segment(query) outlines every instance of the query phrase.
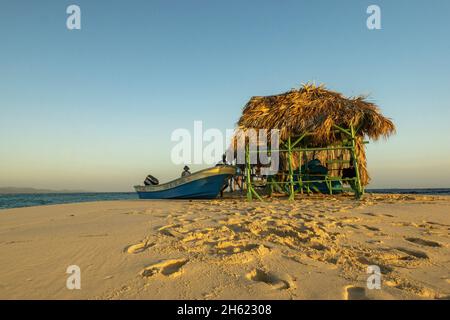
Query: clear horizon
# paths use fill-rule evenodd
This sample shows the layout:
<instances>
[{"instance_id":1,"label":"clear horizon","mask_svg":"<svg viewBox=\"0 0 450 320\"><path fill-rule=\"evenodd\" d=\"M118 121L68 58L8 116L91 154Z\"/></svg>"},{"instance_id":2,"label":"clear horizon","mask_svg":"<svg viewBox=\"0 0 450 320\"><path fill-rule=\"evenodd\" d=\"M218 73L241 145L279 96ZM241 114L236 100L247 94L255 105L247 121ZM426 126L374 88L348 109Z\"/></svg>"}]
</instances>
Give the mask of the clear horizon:
<instances>
[{"instance_id":1,"label":"clear horizon","mask_svg":"<svg viewBox=\"0 0 450 320\"><path fill-rule=\"evenodd\" d=\"M245 104L251 97L281 93L312 80L349 96L367 94L397 126L397 134L386 141L371 142L367 147L368 169L373 181L367 188L450 188L450 59L450 19L450 1L438 0L431 5L426 1L351 0L346 2L328 1L207 1L112 1L52 1L28 2L20 1L3 1L0 13L0 73L0 187L129 192L150 173L165 182L179 176L183 166L170 163L171 133L178 128L192 129L195 120L202 120L206 128L233 129ZM367 30L367 8L372 3L381 7L382 30ZM81 7L81 30L68 30L66 9L71 3ZM205 167L196 165L193 170Z\"/></svg>"}]
</instances>

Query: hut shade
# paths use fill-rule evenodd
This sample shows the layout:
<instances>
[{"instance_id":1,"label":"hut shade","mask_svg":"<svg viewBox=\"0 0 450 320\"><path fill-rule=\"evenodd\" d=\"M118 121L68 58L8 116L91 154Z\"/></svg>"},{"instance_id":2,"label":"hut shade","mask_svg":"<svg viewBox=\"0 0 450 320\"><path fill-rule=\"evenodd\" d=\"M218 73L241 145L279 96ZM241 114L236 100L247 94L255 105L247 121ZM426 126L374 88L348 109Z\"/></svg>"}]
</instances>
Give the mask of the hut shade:
<instances>
[{"instance_id":1,"label":"hut shade","mask_svg":"<svg viewBox=\"0 0 450 320\"><path fill-rule=\"evenodd\" d=\"M241 117L238 122L238 128L244 131L248 129L280 129L280 141L286 141L288 137L294 137L299 136L307 132L311 133L303 143L309 146L328 146L339 143L345 138L340 132L336 132L334 125L344 128L355 127L358 142L357 153L362 177L361 182L366 186L370 180L367 172L364 146L362 142L365 137L375 140L388 137L395 132L395 126L391 119L387 118L382 115L378 106L361 96L357 97L346 97L339 93L326 89L323 85L305 84L299 89L295 89L282 94L262 97L252 97L245 106Z\"/></svg>"}]
</instances>

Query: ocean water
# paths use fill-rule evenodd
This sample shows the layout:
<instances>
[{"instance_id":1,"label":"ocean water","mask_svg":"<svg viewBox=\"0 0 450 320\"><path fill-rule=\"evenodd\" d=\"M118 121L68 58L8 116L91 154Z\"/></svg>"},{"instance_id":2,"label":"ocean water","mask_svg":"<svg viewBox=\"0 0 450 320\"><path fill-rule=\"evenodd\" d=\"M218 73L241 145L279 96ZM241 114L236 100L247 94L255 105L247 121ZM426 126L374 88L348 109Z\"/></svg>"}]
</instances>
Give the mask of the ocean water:
<instances>
[{"instance_id":1,"label":"ocean water","mask_svg":"<svg viewBox=\"0 0 450 320\"><path fill-rule=\"evenodd\" d=\"M366 192L371 193L375 193L396 194L409 194L430 195L450 195L450 188L433 188L411 189L396 189L398 188L392 189L372 189L368 188L370 189L366 189Z\"/></svg>"},{"instance_id":2,"label":"ocean water","mask_svg":"<svg viewBox=\"0 0 450 320\"><path fill-rule=\"evenodd\" d=\"M70 203L116 200L123 200L138 199L137 193L133 192L127 193L59 193L37 194L0 194L0 209L24 207L33 206L48 205Z\"/></svg>"},{"instance_id":3,"label":"ocean water","mask_svg":"<svg viewBox=\"0 0 450 320\"><path fill-rule=\"evenodd\" d=\"M128 192L124 193L60 193L38 194L0 194L0 209L46 205L98 201L119 200L125 200L138 199L137 193L132 192ZM434 189L367 189L366 192L371 193L412 194L435 195L450 195L450 188Z\"/></svg>"}]
</instances>

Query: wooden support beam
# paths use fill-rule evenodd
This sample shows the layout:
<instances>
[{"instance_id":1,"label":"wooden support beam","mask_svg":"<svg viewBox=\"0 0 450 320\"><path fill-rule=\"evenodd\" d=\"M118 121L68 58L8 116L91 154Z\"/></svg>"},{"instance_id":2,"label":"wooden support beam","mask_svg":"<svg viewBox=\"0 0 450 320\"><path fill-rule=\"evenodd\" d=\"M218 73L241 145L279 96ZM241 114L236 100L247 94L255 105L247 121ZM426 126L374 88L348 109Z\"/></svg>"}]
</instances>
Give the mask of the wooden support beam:
<instances>
[{"instance_id":1,"label":"wooden support beam","mask_svg":"<svg viewBox=\"0 0 450 320\"><path fill-rule=\"evenodd\" d=\"M288 154L289 174L289 200L293 200L295 196L294 189L293 173L292 156L291 137L288 137Z\"/></svg>"},{"instance_id":2,"label":"wooden support beam","mask_svg":"<svg viewBox=\"0 0 450 320\"><path fill-rule=\"evenodd\" d=\"M333 127L334 127L341 131L341 132L345 133L351 137L352 137L352 132L337 125L333 125Z\"/></svg>"},{"instance_id":3,"label":"wooden support beam","mask_svg":"<svg viewBox=\"0 0 450 320\"><path fill-rule=\"evenodd\" d=\"M248 201L252 201L252 193L251 188L252 190L251 179L251 169L250 160L249 147L248 143L246 143L245 150L245 155L246 175L247 195L247 199Z\"/></svg>"},{"instance_id":4,"label":"wooden support beam","mask_svg":"<svg viewBox=\"0 0 450 320\"><path fill-rule=\"evenodd\" d=\"M356 137L355 132L353 128L353 126L350 127L352 139L352 147L351 151L355 169L356 177L355 186L356 192L355 197L359 200L363 192L362 191L362 187L360 178L359 165L356 153Z\"/></svg>"}]
</instances>

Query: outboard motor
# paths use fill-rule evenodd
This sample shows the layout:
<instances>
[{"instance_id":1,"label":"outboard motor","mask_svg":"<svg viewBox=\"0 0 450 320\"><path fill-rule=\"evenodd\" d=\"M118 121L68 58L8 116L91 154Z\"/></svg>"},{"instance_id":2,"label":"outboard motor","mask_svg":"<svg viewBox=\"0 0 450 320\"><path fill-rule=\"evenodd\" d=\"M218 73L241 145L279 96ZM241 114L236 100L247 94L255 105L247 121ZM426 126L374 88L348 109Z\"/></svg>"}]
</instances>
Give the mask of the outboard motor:
<instances>
[{"instance_id":1,"label":"outboard motor","mask_svg":"<svg viewBox=\"0 0 450 320\"><path fill-rule=\"evenodd\" d=\"M144 183L146 186L151 185L157 185L159 184L159 180L153 176L152 175L148 175L145 180Z\"/></svg>"}]
</instances>

